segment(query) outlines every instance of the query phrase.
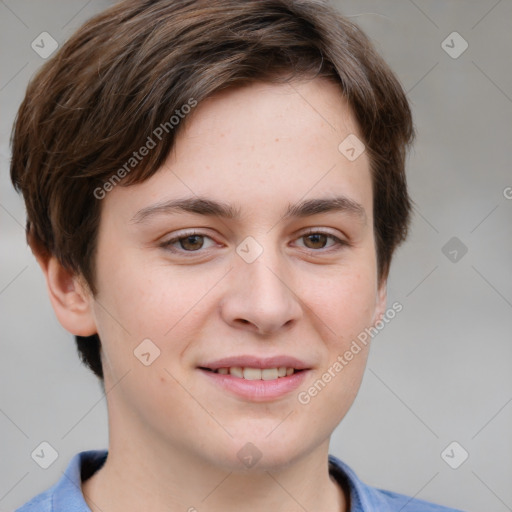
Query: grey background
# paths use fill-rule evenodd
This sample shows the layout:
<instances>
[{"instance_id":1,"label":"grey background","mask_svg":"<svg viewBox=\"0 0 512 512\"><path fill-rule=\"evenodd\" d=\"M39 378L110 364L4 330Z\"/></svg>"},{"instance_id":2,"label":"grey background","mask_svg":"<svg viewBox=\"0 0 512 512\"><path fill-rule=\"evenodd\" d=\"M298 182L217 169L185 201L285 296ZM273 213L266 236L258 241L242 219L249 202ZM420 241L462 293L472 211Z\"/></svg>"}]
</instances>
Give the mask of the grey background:
<instances>
[{"instance_id":1,"label":"grey background","mask_svg":"<svg viewBox=\"0 0 512 512\"><path fill-rule=\"evenodd\" d=\"M356 403L332 436L331 452L349 463L365 483L470 511L512 511L512 343L512 201L506 187L512 187L510 148L512 140L512 4L511 0L461 1L349 1L335 3L365 30L402 81L413 107L418 137L408 165L410 191L416 206L410 239L396 254L389 282L389 304L399 300L405 309L374 339L367 371ZM102 391L94 376L79 364L72 337L58 323L48 300L42 274L24 240L25 209L21 199L14 193L8 177L10 128L29 78L44 61L29 45L43 31L49 32L61 45L82 22L108 5L108 1L55 1L39 2L0 0L1 75L0 80L1 121L0 230L1 241L0 294L2 356L0 360L0 511L12 510L57 481L72 456L81 450L107 447L107 416ZM54 464L44 471L29 456L42 441L48 441L60 454ZM447 466L440 453L455 440L469 453L469 457L457 470ZM467 50L454 60L440 44L455 30L470 44ZM469 249L454 263L441 250L454 235Z\"/></svg>"}]
</instances>

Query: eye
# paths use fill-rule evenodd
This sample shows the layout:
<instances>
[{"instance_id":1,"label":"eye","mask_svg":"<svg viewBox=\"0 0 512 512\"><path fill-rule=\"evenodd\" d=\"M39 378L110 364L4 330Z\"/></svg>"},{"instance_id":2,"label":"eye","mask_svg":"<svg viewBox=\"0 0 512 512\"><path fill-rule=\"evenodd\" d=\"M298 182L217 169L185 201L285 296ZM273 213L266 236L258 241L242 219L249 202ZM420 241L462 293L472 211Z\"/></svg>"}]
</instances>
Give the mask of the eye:
<instances>
[{"instance_id":1,"label":"eye","mask_svg":"<svg viewBox=\"0 0 512 512\"><path fill-rule=\"evenodd\" d=\"M208 236L203 233L195 232L189 232L191 233L186 233L163 242L160 246L172 252L197 252L204 248L205 239L213 240ZM214 242L210 247L215 244Z\"/></svg>"},{"instance_id":2,"label":"eye","mask_svg":"<svg viewBox=\"0 0 512 512\"><path fill-rule=\"evenodd\" d=\"M191 253L201 253L202 249L208 249L216 245L212 238L201 232L194 231L185 233L167 240L160 244L161 247L171 252L184 254ZM312 252L325 252L342 248L349 245L349 243L328 232L316 229L312 229L302 235L296 240L305 240L304 247ZM205 240L210 240L211 244L205 247ZM330 240L332 243L327 245Z\"/></svg>"},{"instance_id":3,"label":"eye","mask_svg":"<svg viewBox=\"0 0 512 512\"><path fill-rule=\"evenodd\" d=\"M309 230L308 232L303 234L298 240L306 240L305 247L316 252L323 249L329 249L338 246L338 248L349 245L348 242L344 241L332 234L324 231L318 230ZM326 247L326 243L330 240L334 243Z\"/></svg>"}]
</instances>

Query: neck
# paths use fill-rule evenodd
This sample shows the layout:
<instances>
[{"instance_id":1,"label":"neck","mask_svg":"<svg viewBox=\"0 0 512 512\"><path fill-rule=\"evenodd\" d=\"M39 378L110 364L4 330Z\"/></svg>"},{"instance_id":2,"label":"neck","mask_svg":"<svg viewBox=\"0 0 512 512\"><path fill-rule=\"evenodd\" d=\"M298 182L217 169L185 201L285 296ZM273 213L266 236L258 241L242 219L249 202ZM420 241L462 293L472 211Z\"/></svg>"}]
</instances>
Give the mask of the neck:
<instances>
[{"instance_id":1,"label":"neck","mask_svg":"<svg viewBox=\"0 0 512 512\"><path fill-rule=\"evenodd\" d=\"M257 510L272 510L276 512L301 512L308 510L347 512L347 498L338 483L328 474L328 442L292 464L283 467L264 467L256 471L256 466L248 470L232 470L221 465L213 465L181 449L169 449L165 454L161 451L129 449L111 446L105 465L81 485L84 497L92 512L126 512L139 510L195 512L199 511L218 512L235 509L239 512L253 512Z\"/></svg>"}]
</instances>

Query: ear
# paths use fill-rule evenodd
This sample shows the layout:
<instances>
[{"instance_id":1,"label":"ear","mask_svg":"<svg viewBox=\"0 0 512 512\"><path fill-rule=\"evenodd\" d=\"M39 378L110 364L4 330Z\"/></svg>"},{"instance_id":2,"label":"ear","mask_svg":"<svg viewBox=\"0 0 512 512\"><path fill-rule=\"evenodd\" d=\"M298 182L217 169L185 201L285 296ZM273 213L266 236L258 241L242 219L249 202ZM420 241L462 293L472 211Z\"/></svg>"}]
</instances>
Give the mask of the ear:
<instances>
[{"instance_id":1,"label":"ear","mask_svg":"<svg viewBox=\"0 0 512 512\"><path fill-rule=\"evenodd\" d=\"M381 283L378 285L376 303L375 311L374 315L373 324L381 320L384 315L386 310L387 298L387 279L382 279Z\"/></svg>"},{"instance_id":2,"label":"ear","mask_svg":"<svg viewBox=\"0 0 512 512\"><path fill-rule=\"evenodd\" d=\"M58 319L62 326L70 333L80 336L90 336L97 333L94 315L92 313L93 296L82 278L73 274L63 267L56 257L39 250L31 244L32 250L44 274L51 303Z\"/></svg>"}]
</instances>

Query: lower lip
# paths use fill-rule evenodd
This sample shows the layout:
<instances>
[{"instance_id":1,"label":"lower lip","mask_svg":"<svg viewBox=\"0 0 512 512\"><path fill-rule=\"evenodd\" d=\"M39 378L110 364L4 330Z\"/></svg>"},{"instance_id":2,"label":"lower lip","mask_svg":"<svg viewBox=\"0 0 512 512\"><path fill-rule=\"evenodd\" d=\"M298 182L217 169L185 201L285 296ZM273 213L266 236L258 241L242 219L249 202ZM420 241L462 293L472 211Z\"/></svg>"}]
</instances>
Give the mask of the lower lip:
<instances>
[{"instance_id":1,"label":"lower lip","mask_svg":"<svg viewBox=\"0 0 512 512\"><path fill-rule=\"evenodd\" d=\"M288 376L272 380L249 380L242 378L221 374L206 370L198 369L216 384L228 391L240 397L254 401L259 402L271 400L279 398L297 389L304 380L309 370L303 370Z\"/></svg>"}]
</instances>

